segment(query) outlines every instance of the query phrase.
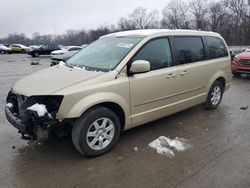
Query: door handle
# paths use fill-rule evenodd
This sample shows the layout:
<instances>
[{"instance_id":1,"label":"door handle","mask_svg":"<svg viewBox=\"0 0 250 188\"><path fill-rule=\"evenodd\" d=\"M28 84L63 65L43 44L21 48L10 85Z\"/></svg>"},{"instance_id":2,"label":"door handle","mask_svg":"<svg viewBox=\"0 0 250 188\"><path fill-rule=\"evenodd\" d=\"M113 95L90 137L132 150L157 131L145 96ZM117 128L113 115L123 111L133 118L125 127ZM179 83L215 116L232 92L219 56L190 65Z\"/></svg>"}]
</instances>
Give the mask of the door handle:
<instances>
[{"instance_id":1,"label":"door handle","mask_svg":"<svg viewBox=\"0 0 250 188\"><path fill-rule=\"evenodd\" d=\"M171 73L169 74L168 74L166 78L168 79L176 77L176 74Z\"/></svg>"},{"instance_id":2,"label":"door handle","mask_svg":"<svg viewBox=\"0 0 250 188\"><path fill-rule=\"evenodd\" d=\"M180 75L181 76L183 76L187 74L189 72L185 70L186 71L181 72Z\"/></svg>"}]
</instances>

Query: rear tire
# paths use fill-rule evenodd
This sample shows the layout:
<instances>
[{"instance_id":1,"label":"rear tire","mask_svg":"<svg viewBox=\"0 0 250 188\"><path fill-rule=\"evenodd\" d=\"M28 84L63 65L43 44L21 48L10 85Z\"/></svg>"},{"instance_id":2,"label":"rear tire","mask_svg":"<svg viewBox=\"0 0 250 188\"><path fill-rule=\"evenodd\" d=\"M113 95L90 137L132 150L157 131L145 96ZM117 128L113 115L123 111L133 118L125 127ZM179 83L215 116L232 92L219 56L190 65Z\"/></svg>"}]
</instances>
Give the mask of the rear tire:
<instances>
[{"instance_id":1,"label":"rear tire","mask_svg":"<svg viewBox=\"0 0 250 188\"><path fill-rule=\"evenodd\" d=\"M79 118L78 118L73 126L72 133L72 140L73 144L78 151L83 155L89 157L94 157L102 155L106 153L112 149L118 140L120 134L121 126L120 121L116 114L111 110L105 107L98 106L100 107L95 107L89 110L85 113Z\"/></svg>"},{"instance_id":2,"label":"rear tire","mask_svg":"<svg viewBox=\"0 0 250 188\"><path fill-rule=\"evenodd\" d=\"M222 99L224 90L223 84L219 81L215 81L211 87L208 94L205 104L205 108L210 110L211 109L216 109L219 105Z\"/></svg>"}]
</instances>

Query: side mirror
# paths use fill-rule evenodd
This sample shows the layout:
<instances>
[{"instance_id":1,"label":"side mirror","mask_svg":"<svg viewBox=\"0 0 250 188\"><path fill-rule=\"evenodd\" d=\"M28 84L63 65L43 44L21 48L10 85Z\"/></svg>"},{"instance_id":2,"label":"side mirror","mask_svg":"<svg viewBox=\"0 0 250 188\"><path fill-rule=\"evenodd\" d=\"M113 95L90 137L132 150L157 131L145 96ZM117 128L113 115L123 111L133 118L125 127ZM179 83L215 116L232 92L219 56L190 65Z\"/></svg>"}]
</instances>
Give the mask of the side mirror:
<instances>
[{"instance_id":1,"label":"side mirror","mask_svg":"<svg viewBox=\"0 0 250 188\"><path fill-rule=\"evenodd\" d=\"M130 74L142 73L149 72L150 70L150 62L145 60L137 60L133 62L132 61L131 67L129 73L130 71Z\"/></svg>"}]
</instances>

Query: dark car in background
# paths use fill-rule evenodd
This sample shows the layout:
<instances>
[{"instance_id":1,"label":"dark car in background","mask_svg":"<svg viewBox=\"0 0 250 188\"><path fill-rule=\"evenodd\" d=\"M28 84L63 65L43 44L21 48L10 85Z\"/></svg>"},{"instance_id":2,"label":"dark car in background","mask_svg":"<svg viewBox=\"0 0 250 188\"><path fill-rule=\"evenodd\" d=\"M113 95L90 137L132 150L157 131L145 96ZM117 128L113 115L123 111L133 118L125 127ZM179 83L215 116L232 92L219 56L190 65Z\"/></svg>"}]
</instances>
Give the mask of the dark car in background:
<instances>
[{"instance_id":1,"label":"dark car in background","mask_svg":"<svg viewBox=\"0 0 250 188\"><path fill-rule=\"evenodd\" d=\"M232 61L232 72L234 76L240 76L242 74L250 74L250 49L246 49L245 51L237 55L235 55L233 60Z\"/></svg>"},{"instance_id":2,"label":"dark car in background","mask_svg":"<svg viewBox=\"0 0 250 188\"><path fill-rule=\"evenodd\" d=\"M49 45L42 45L37 48L34 48L27 51L27 54L32 56L33 57L39 57L41 55L50 55L52 51L59 50L63 49L62 48L62 46L60 45L51 44Z\"/></svg>"}]
</instances>

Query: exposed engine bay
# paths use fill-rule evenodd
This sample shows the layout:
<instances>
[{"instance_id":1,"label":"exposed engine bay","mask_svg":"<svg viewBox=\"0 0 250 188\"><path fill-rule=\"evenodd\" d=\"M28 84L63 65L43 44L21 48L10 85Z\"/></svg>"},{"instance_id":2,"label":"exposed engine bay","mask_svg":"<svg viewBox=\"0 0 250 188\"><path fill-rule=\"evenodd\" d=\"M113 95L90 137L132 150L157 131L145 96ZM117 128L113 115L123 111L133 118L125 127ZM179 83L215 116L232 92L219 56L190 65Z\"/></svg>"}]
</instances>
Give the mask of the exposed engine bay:
<instances>
[{"instance_id":1,"label":"exposed engine bay","mask_svg":"<svg viewBox=\"0 0 250 188\"><path fill-rule=\"evenodd\" d=\"M7 104L6 103L5 110L6 116L13 126L17 128L23 139L30 140L35 140L42 141L47 140L49 135L53 130L58 129L64 129L63 123L64 124L68 121L60 121L56 119L56 115L59 109L61 103L63 99L63 96L32 96L28 97L17 93L12 90L11 89L6 100Z\"/></svg>"}]
</instances>

